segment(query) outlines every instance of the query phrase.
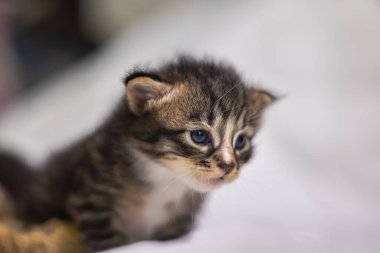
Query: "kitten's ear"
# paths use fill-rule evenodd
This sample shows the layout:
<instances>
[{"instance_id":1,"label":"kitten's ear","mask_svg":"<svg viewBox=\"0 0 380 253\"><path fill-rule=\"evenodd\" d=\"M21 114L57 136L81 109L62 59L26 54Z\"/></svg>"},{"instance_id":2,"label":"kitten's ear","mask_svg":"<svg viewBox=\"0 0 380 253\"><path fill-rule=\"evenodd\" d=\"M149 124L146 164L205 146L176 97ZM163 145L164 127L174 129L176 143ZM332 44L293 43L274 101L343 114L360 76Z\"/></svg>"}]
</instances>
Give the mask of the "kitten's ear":
<instances>
[{"instance_id":1,"label":"kitten's ear","mask_svg":"<svg viewBox=\"0 0 380 253\"><path fill-rule=\"evenodd\" d=\"M126 91L127 101L132 112L138 116L141 116L151 108L152 102L159 99L165 95L171 88L170 86L160 81L158 81L148 76L139 76L135 77L130 77L126 79L125 84Z\"/></svg>"},{"instance_id":2,"label":"kitten's ear","mask_svg":"<svg viewBox=\"0 0 380 253\"><path fill-rule=\"evenodd\" d=\"M257 106L259 110L261 110L265 109L278 99L277 98L277 97L265 90L257 89L253 88L249 88L249 94L255 106Z\"/></svg>"}]
</instances>

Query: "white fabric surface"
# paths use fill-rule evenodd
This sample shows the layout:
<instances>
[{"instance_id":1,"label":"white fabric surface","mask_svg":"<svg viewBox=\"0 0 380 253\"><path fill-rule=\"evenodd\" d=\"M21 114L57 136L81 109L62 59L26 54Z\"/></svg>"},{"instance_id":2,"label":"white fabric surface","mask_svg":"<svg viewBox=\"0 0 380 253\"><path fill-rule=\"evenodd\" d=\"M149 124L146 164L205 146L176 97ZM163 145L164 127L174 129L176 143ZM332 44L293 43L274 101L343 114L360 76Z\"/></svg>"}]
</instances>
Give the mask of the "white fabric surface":
<instances>
[{"instance_id":1,"label":"white fabric surface","mask_svg":"<svg viewBox=\"0 0 380 253\"><path fill-rule=\"evenodd\" d=\"M243 1L210 1L184 1L164 8L150 17L143 17L98 54L48 81L40 91L15 105L12 111L0 123L0 143L5 147L22 153L31 163L40 163L48 154L90 130L105 117L123 90L120 78L136 63L158 64L178 52L187 52L197 55L207 54L233 62L248 80L258 81L284 98L268 111L263 130L257 140L258 152L255 159L245 168L241 178L213 194L204 210L196 230L187 238L166 243L144 242L109 251L114 253L169 252L315 252L380 253L380 134L380 99L380 2L372 0L322 1Z\"/></svg>"}]
</instances>

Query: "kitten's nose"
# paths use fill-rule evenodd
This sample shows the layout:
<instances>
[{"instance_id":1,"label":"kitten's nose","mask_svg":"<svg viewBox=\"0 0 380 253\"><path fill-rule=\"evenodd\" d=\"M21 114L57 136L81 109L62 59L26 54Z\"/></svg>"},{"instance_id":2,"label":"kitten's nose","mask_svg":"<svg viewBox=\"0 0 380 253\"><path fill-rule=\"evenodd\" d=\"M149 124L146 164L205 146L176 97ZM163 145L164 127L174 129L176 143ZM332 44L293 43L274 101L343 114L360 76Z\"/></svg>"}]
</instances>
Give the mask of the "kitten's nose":
<instances>
[{"instance_id":1,"label":"kitten's nose","mask_svg":"<svg viewBox=\"0 0 380 253\"><path fill-rule=\"evenodd\" d=\"M223 162L220 162L217 164L219 168L226 172L226 174L229 174L235 167L236 166L234 162L227 163Z\"/></svg>"}]
</instances>

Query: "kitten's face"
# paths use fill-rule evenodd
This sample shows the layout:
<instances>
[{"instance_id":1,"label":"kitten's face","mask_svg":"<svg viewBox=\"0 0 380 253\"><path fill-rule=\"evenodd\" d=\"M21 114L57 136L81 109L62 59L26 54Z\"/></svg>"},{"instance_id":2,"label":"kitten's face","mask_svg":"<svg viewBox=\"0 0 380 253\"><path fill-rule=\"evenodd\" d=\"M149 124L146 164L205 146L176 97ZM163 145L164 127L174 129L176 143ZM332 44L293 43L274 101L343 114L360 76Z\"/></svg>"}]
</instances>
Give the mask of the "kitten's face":
<instances>
[{"instance_id":1,"label":"kitten's face","mask_svg":"<svg viewBox=\"0 0 380 253\"><path fill-rule=\"evenodd\" d=\"M166 166L174 174L172 175L196 191L209 191L227 183L234 181L238 176L243 165L250 159L253 150L252 139L257 131L262 111L271 98L270 94L245 87L235 73L230 73L231 69L220 67L219 71L230 76L220 76L220 73L203 74L203 75L191 72L182 73L186 78L173 78L171 86L147 77L138 77L132 80L127 86L129 103L131 108L138 116L134 122L133 129L133 136L139 149L156 161ZM148 100L144 102L138 99L147 95Z\"/></svg>"},{"instance_id":2,"label":"kitten's face","mask_svg":"<svg viewBox=\"0 0 380 253\"><path fill-rule=\"evenodd\" d=\"M190 186L196 190L201 191L208 191L220 186L224 183L233 181L238 177L241 166L248 161L252 153L252 145L251 141L257 129L254 125L248 123L248 118L250 113L249 108L242 103L245 99L244 95L240 94L234 102L223 103L223 100L230 99L227 95L219 100L211 100L209 96L205 93L193 94L190 89L182 88L187 90L176 91L175 101L168 101L167 105L157 111L156 120L169 132L176 130L181 130L181 131L162 138L156 147L167 153L158 159L169 168L177 173L180 178ZM235 94L236 92L229 92Z\"/></svg>"}]
</instances>

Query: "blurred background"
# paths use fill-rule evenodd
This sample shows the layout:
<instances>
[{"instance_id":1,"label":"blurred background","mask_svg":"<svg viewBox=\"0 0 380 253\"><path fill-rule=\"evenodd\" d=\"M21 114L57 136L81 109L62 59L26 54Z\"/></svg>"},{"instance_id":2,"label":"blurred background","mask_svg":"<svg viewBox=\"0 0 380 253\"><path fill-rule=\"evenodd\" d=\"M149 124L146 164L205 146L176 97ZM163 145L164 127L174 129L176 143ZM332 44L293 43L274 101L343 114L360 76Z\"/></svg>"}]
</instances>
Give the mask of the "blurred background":
<instances>
[{"instance_id":1,"label":"blurred background","mask_svg":"<svg viewBox=\"0 0 380 253\"><path fill-rule=\"evenodd\" d=\"M200 57L206 55L233 63L246 80L285 97L268 110L264 126L257 139L258 153L245 169L239 180L215 192L211 197L198 223L198 228L187 238L166 243L144 242L111 251L114 252L273 252L349 252L380 253L380 2L376 0L265 0L204 1L88 0L1 0L0 5L0 146L21 156L32 165L42 164L48 155L95 128L107 115L123 93L122 77L133 66L156 66L180 53L188 53Z\"/></svg>"}]
</instances>

